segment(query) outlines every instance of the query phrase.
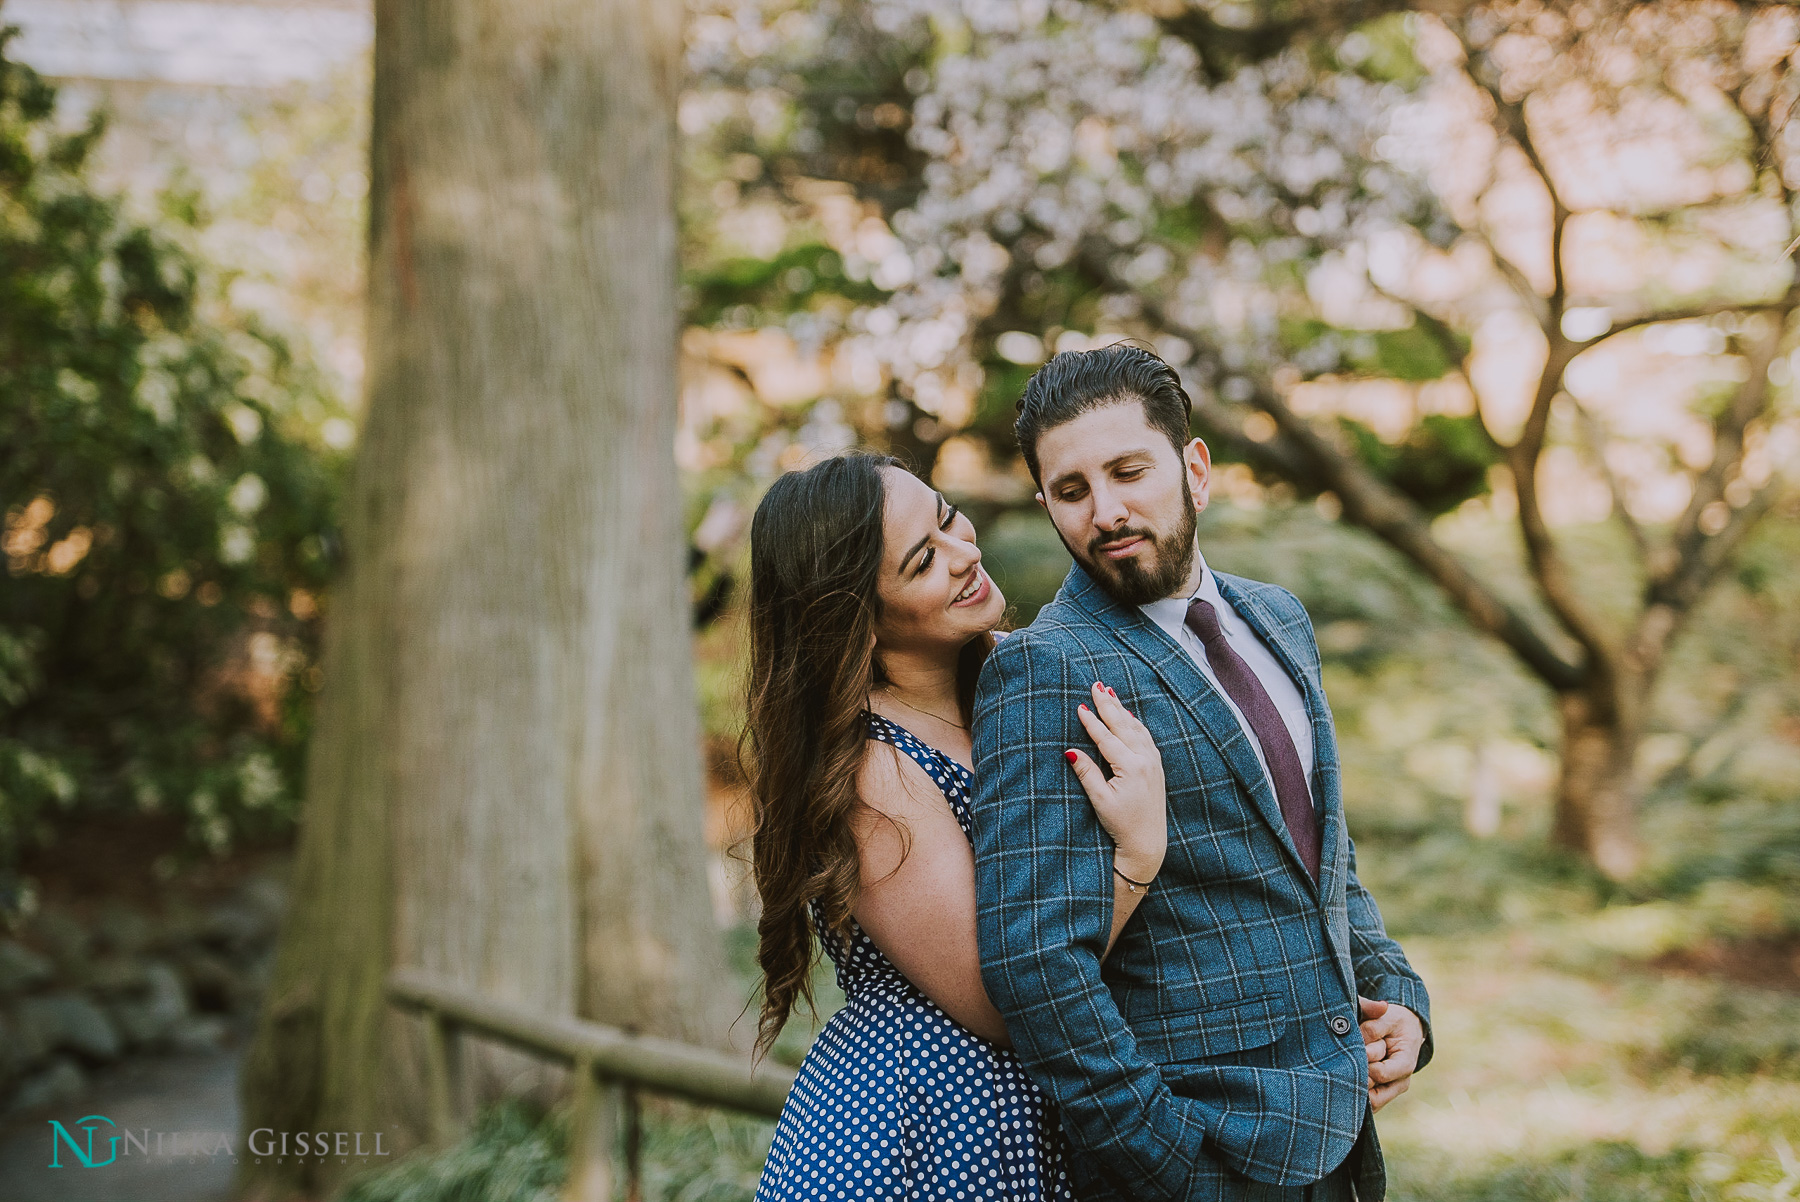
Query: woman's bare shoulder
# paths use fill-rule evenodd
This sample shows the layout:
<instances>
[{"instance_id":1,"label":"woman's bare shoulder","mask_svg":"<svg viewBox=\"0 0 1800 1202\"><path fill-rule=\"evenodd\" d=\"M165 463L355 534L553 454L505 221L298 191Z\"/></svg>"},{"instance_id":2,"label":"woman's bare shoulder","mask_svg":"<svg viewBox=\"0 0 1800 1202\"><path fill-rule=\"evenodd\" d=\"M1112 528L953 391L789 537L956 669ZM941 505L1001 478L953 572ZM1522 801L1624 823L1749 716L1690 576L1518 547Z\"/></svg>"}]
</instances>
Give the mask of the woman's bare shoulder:
<instances>
[{"instance_id":1,"label":"woman's bare shoulder","mask_svg":"<svg viewBox=\"0 0 1800 1202\"><path fill-rule=\"evenodd\" d=\"M915 817L921 812L936 809L929 803L942 798L921 767L892 744L880 739L870 738L857 778L859 796L869 810L892 817Z\"/></svg>"}]
</instances>

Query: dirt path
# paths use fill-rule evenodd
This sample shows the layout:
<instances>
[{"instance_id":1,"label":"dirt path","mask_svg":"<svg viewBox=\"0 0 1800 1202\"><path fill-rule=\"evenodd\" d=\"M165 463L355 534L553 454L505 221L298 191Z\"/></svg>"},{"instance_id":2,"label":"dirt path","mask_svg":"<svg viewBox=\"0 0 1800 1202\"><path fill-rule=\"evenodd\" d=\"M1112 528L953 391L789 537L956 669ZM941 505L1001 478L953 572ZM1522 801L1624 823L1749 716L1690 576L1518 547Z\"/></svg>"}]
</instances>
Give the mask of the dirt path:
<instances>
[{"instance_id":1,"label":"dirt path","mask_svg":"<svg viewBox=\"0 0 1800 1202\"><path fill-rule=\"evenodd\" d=\"M7 1202L226 1202L235 1165L234 1157L218 1149L223 1135L229 1132L233 1151L243 1154L236 1137L238 1110L236 1091L239 1051L229 1050L198 1055L139 1058L97 1077L84 1093L69 1102L9 1116L0 1125L0 1197ZM85 1153L88 1133L76 1120L98 1114L117 1126L92 1123L95 1167L85 1167L66 1142L56 1139L55 1158L61 1167L50 1168L57 1120ZM116 1158L105 1164L111 1136L120 1137ZM147 1147L148 1153L123 1139L126 1130ZM163 1132L159 1156L157 1134Z\"/></svg>"}]
</instances>

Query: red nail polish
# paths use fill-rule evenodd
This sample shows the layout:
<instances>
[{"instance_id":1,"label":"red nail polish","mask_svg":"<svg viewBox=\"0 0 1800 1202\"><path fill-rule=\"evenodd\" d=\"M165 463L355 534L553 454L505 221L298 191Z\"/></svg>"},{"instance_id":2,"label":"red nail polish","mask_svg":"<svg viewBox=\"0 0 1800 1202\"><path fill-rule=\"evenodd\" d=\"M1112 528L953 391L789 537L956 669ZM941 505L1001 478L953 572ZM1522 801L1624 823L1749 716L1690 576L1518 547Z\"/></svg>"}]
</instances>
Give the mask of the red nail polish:
<instances>
[{"instance_id":1,"label":"red nail polish","mask_svg":"<svg viewBox=\"0 0 1800 1202\"><path fill-rule=\"evenodd\" d=\"M1088 712L1088 707L1084 704L1079 704L1078 709L1082 712Z\"/></svg>"},{"instance_id":2,"label":"red nail polish","mask_svg":"<svg viewBox=\"0 0 1800 1202\"><path fill-rule=\"evenodd\" d=\"M1077 754L1074 750L1065 751L1065 759L1071 764L1077 761Z\"/></svg>"}]
</instances>

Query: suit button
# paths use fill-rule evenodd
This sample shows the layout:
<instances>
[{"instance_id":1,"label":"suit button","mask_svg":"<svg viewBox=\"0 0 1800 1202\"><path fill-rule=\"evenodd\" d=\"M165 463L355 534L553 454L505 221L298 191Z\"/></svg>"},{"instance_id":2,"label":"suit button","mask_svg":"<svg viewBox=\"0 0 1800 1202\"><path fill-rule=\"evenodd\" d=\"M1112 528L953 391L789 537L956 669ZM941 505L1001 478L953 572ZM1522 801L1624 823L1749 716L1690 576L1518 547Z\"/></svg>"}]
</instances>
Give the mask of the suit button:
<instances>
[{"instance_id":1,"label":"suit button","mask_svg":"<svg viewBox=\"0 0 1800 1202\"><path fill-rule=\"evenodd\" d=\"M1340 1015L1331 1018L1329 1024L1334 1034L1342 1036L1350 1031L1352 1024L1347 1018Z\"/></svg>"}]
</instances>

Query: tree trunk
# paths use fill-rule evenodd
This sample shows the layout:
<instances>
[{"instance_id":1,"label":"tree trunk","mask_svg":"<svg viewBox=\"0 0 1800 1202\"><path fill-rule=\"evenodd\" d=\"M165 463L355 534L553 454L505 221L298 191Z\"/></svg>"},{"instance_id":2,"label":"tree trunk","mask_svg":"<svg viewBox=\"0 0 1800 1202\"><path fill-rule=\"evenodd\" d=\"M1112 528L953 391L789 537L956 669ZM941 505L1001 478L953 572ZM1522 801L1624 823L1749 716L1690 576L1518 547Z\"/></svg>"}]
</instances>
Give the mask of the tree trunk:
<instances>
[{"instance_id":1,"label":"tree trunk","mask_svg":"<svg viewBox=\"0 0 1800 1202\"><path fill-rule=\"evenodd\" d=\"M674 445L676 337L675 125L681 6L637 0L378 0L370 248L369 394L366 426L346 516L347 572L334 594L291 912L244 1083L245 1130L384 1132L388 1152L420 1141L426 1125L418 1031L385 1006L381 982L392 965L419 966L503 999L702 1042L721 1043L733 1012L703 864L701 775ZM326 1192L377 1161L256 1160L245 1156L242 1183L255 1196ZM484 1050L477 1058L475 1101L544 1078L524 1059Z\"/></svg>"},{"instance_id":2,"label":"tree trunk","mask_svg":"<svg viewBox=\"0 0 1800 1202\"><path fill-rule=\"evenodd\" d=\"M1557 703L1564 733L1552 835L1553 842L1583 856L1610 878L1621 881L1635 873L1642 863L1642 848L1637 835L1637 783L1635 777L1635 757L1641 731L1638 716L1642 696L1651 682L1640 680L1617 690L1599 684L1583 690L1558 692Z\"/></svg>"}]
</instances>

